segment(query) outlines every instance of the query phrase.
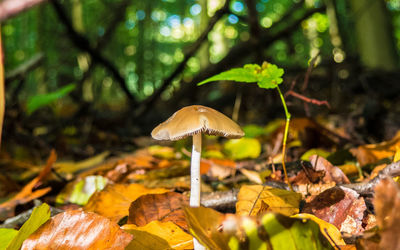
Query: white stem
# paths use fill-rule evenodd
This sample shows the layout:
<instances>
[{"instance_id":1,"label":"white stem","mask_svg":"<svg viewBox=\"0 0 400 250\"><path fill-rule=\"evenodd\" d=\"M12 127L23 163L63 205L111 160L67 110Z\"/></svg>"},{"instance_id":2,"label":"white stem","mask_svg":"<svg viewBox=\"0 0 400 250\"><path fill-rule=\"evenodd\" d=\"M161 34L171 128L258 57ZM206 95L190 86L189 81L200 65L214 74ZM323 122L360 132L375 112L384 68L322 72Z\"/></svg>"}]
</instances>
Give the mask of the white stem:
<instances>
[{"instance_id":1,"label":"white stem","mask_svg":"<svg viewBox=\"0 0 400 250\"><path fill-rule=\"evenodd\" d=\"M193 207L199 207L200 205L201 182L200 167L201 153L201 149L202 137L201 132L197 134L193 135L193 142L191 160L191 183L190 202L190 206ZM196 238L193 238L194 249L197 250L202 250L207 249L199 243Z\"/></svg>"},{"instance_id":2,"label":"white stem","mask_svg":"<svg viewBox=\"0 0 400 250\"><path fill-rule=\"evenodd\" d=\"M199 207L200 205L200 185L201 181L200 170L201 149L202 137L201 132L197 134L193 135L193 142L191 160L191 185L190 202L190 206L193 207Z\"/></svg>"}]
</instances>

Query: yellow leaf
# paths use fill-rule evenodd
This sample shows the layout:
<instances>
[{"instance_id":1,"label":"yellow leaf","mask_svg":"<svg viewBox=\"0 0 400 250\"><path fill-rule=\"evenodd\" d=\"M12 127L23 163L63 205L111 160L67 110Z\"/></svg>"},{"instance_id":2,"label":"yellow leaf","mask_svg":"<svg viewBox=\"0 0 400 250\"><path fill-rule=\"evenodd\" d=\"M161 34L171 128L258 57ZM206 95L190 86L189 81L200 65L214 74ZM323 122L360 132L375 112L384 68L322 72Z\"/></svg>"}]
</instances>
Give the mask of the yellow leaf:
<instances>
[{"instance_id":1,"label":"yellow leaf","mask_svg":"<svg viewBox=\"0 0 400 250\"><path fill-rule=\"evenodd\" d=\"M258 184L262 184L263 182L263 180L262 180L260 175L257 171L253 171L242 168L241 170L240 168L240 172L244 175L251 181Z\"/></svg>"},{"instance_id":2,"label":"yellow leaf","mask_svg":"<svg viewBox=\"0 0 400 250\"><path fill-rule=\"evenodd\" d=\"M86 169L102 163L105 159L110 153L111 152L106 151L87 159L77 162L63 162L55 163L54 165L54 169L59 173L74 173L80 170Z\"/></svg>"},{"instance_id":3,"label":"yellow leaf","mask_svg":"<svg viewBox=\"0 0 400 250\"><path fill-rule=\"evenodd\" d=\"M177 250L184 249L193 249L193 237L189 234L183 231L182 229L172 222L167 222L153 221L142 227L139 227L135 225L131 224L127 224L122 227L122 229L134 235L136 231L143 231L157 236L167 241L170 247ZM132 242L127 248L131 247L131 245L141 243L145 244L143 241L146 239L138 238L133 240L139 242Z\"/></svg>"},{"instance_id":4,"label":"yellow leaf","mask_svg":"<svg viewBox=\"0 0 400 250\"><path fill-rule=\"evenodd\" d=\"M317 223L319 226L322 233L328 240L333 246L335 245L339 246L346 245L346 244L343 239L339 230L333 225L311 214L303 213L295 215L291 217L302 219L310 219Z\"/></svg>"},{"instance_id":5,"label":"yellow leaf","mask_svg":"<svg viewBox=\"0 0 400 250\"><path fill-rule=\"evenodd\" d=\"M400 147L398 144L396 147L396 153L395 153L393 162L395 162L400 161Z\"/></svg>"},{"instance_id":6,"label":"yellow leaf","mask_svg":"<svg viewBox=\"0 0 400 250\"><path fill-rule=\"evenodd\" d=\"M266 186L258 185L245 185L241 187L238 196L238 201L236 205L236 210L238 215L250 215L250 216L259 214L260 209L262 209L262 212L269 211L280 213L289 216L295 214L299 212L299 206L301 198L301 195L295 192L278 189Z\"/></svg>"},{"instance_id":7,"label":"yellow leaf","mask_svg":"<svg viewBox=\"0 0 400 250\"><path fill-rule=\"evenodd\" d=\"M127 185L123 184L114 184L112 185L108 185L101 191L97 192L93 195L91 197L88 202L84 207L85 211L95 212L96 213L104 216L110 219L114 222L118 222L121 218L129 214L129 207L132 202L141 196L145 194L155 194L164 193L169 191L168 189L160 188L151 189L147 188L142 185L138 184L131 184Z\"/></svg>"},{"instance_id":8,"label":"yellow leaf","mask_svg":"<svg viewBox=\"0 0 400 250\"><path fill-rule=\"evenodd\" d=\"M389 141L382 142L377 144L371 144L358 146L357 148L353 148L349 151L354 155L355 155L357 159L361 166L378 162L378 161L386 158L390 158L394 156L396 152L398 147L400 147L400 131L398 131L394 138Z\"/></svg>"}]
</instances>

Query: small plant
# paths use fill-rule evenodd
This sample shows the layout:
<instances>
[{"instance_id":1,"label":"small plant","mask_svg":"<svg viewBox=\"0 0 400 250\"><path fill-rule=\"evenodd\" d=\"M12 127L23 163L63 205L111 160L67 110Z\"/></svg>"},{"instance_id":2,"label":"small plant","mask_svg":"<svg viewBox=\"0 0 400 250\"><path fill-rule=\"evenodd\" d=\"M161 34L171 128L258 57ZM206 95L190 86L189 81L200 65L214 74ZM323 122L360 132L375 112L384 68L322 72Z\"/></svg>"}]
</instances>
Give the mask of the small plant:
<instances>
[{"instance_id":1,"label":"small plant","mask_svg":"<svg viewBox=\"0 0 400 250\"><path fill-rule=\"evenodd\" d=\"M284 134L282 146L282 164L286 181L289 186L291 190L293 190L291 185L288 179L287 173L285 165L286 145L291 115L288 111L286 103L281 91L278 85L283 82L282 77L284 73L284 70L273 64L266 62L264 62L261 66L257 64L247 64L240 68L234 68L211 77L199 83L198 82L198 86L205 84L209 82L225 80L240 82L256 82L260 88L267 89L277 89L283 105L286 117L286 121Z\"/></svg>"}]
</instances>

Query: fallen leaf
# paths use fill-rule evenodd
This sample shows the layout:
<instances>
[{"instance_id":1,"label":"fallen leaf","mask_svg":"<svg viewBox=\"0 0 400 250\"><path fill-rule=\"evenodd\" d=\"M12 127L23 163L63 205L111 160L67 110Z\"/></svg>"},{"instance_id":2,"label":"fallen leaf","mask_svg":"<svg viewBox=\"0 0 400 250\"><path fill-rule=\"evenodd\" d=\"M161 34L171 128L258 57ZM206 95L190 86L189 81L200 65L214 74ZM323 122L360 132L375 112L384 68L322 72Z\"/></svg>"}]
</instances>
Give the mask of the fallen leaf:
<instances>
[{"instance_id":1,"label":"fallen leaf","mask_svg":"<svg viewBox=\"0 0 400 250\"><path fill-rule=\"evenodd\" d=\"M322 157L317 155L314 155L310 157L310 161L316 171L324 171L325 173L324 177L322 179L323 182L326 183L334 182L338 184L341 184L350 183L349 179L347 177L339 168L334 166L328 161Z\"/></svg>"},{"instance_id":2,"label":"fallen leaf","mask_svg":"<svg viewBox=\"0 0 400 250\"><path fill-rule=\"evenodd\" d=\"M224 146L224 149L229 157L234 160L239 160L249 158L256 158L260 155L261 151L261 146L260 142L256 139L252 138L244 138L246 137L239 139L231 139L226 142Z\"/></svg>"},{"instance_id":3,"label":"fallen leaf","mask_svg":"<svg viewBox=\"0 0 400 250\"><path fill-rule=\"evenodd\" d=\"M321 232L330 243L332 245L341 246L346 245L339 230L333 225L311 214L303 213L295 215L291 216L294 218L304 219L308 219L312 220L318 224Z\"/></svg>"},{"instance_id":4,"label":"fallen leaf","mask_svg":"<svg viewBox=\"0 0 400 250\"><path fill-rule=\"evenodd\" d=\"M271 249L334 249L320 231L318 224L311 220L307 219L298 219L287 217L281 214L275 213L267 213L260 217L241 216L229 214L225 215L208 208L201 207L197 208L191 208L187 207L185 210L190 230L201 243L209 249ZM209 213L212 216L208 217Z\"/></svg>"},{"instance_id":5,"label":"fallen leaf","mask_svg":"<svg viewBox=\"0 0 400 250\"><path fill-rule=\"evenodd\" d=\"M94 212L98 214L102 215L110 219L114 222L118 222L121 218L129 214L129 207L131 202L135 200L141 196L147 194L165 193L169 190L161 188L149 189L139 184L109 184L101 191L99 191L92 195L87 204L85 205L84 210L88 212Z\"/></svg>"},{"instance_id":6,"label":"fallen leaf","mask_svg":"<svg viewBox=\"0 0 400 250\"><path fill-rule=\"evenodd\" d=\"M50 218L50 207L45 203L44 203L38 207L34 208L33 212L29 218L22 226L19 230L17 234L9 244L6 249L9 250L20 249L24 241Z\"/></svg>"},{"instance_id":7,"label":"fallen leaf","mask_svg":"<svg viewBox=\"0 0 400 250\"><path fill-rule=\"evenodd\" d=\"M122 227L122 229L132 234L134 238L130 244L128 245L127 249L143 249L143 246L149 245L149 249L155 250L156 249L166 249L164 248L158 248L154 246L154 241L147 238L143 238L143 235L139 235L142 237L135 237L138 233L138 231L146 232L159 237L168 242L169 248L178 249L176 250L193 249L193 236L192 236L184 231L178 226L172 222L168 221L168 222L153 221L142 227L139 227L135 225L131 224L127 224Z\"/></svg>"},{"instance_id":8,"label":"fallen leaf","mask_svg":"<svg viewBox=\"0 0 400 250\"><path fill-rule=\"evenodd\" d=\"M230 235L224 234L221 230L221 228L225 215L222 214L212 209L203 207L185 207L184 210L185 216L191 233L203 246L207 246L209 249L216 250L228 250L230 249L228 245Z\"/></svg>"},{"instance_id":9,"label":"fallen leaf","mask_svg":"<svg viewBox=\"0 0 400 250\"><path fill-rule=\"evenodd\" d=\"M110 154L107 150L106 152L101 153L90 158L82 161L76 162L60 162L54 165L54 167L58 173L75 173L75 172L84 170L104 162L105 158Z\"/></svg>"},{"instance_id":10,"label":"fallen leaf","mask_svg":"<svg viewBox=\"0 0 400 250\"><path fill-rule=\"evenodd\" d=\"M239 171L250 180L250 181L260 185L263 184L263 181L261 177L259 172L245 169L243 168L239 169Z\"/></svg>"},{"instance_id":11,"label":"fallen leaf","mask_svg":"<svg viewBox=\"0 0 400 250\"><path fill-rule=\"evenodd\" d=\"M174 159L175 157L175 152L174 148L170 147L157 145L154 145L147 148L150 154L156 157L166 159Z\"/></svg>"},{"instance_id":12,"label":"fallen leaf","mask_svg":"<svg viewBox=\"0 0 400 250\"><path fill-rule=\"evenodd\" d=\"M48 159L46 165L39 174L39 175L31 181L18 193L12 198L4 203L0 204L0 220L4 220L7 218L14 216L14 208L20 204L24 204L40 197L48 193L51 189L50 187L34 190L34 188L41 184L43 180L47 177L50 172L53 165L57 158L57 156L54 150L52 150Z\"/></svg>"},{"instance_id":13,"label":"fallen leaf","mask_svg":"<svg viewBox=\"0 0 400 250\"><path fill-rule=\"evenodd\" d=\"M22 249L106 249L124 249L132 239L132 235L121 230L118 225L106 218L96 214L75 210L61 213L52 218L43 225L23 243Z\"/></svg>"},{"instance_id":14,"label":"fallen leaf","mask_svg":"<svg viewBox=\"0 0 400 250\"><path fill-rule=\"evenodd\" d=\"M18 231L14 229L6 228L0 228L0 249L6 249L7 247L10 243L15 237L18 233Z\"/></svg>"},{"instance_id":15,"label":"fallen leaf","mask_svg":"<svg viewBox=\"0 0 400 250\"><path fill-rule=\"evenodd\" d=\"M299 212L299 206L301 199L301 195L297 193L290 191L259 185L245 185L240 188L238 195L238 200L236 204L236 211L238 215L256 215L260 209L263 201L269 206L267 211L277 212L289 216L295 214Z\"/></svg>"},{"instance_id":16,"label":"fallen leaf","mask_svg":"<svg viewBox=\"0 0 400 250\"><path fill-rule=\"evenodd\" d=\"M382 180L375 188L375 197L373 202L376 214L376 218L379 229L377 233L372 236L379 236L374 238L378 239L375 241L365 237L361 242L364 248L368 250L371 249L400 249L400 237L399 239L400 231L400 212L399 214L400 206L400 190L398 186L394 181L388 178Z\"/></svg>"},{"instance_id":17,"label":"fallen leaf","mask_svg":"<svg viewBox=\"0 0 400 250\"><path fill-rule=\"evenodd\" d=\"M91 196L97 191L103 190L107 183L107 178L100 176L87 176L83 179L74 181L67 184L61 192L57 195L56 199L56 203L60 204L71 203L81 205L85 205L88 201Z\"/></svg>"},{"instance_id":18,"label":"fallen leaf","mask_svg":"<svg viewBox=\"0 0 400 250\"><path fill-rule=\"evenodd\" d=\"M186 221L184 216L183 207L184 206L189 204L189 198L181 194L174 192L166 192L168 193L155 194L151 194L143 195L134 201L132 203L129 208L128 224L134 224L138 226L144 226L152 221L158 220L162 222L166 222L169 221L173 222L182 228L187 231L188 230Z\"/></svg>"},{"instance_id":19,"label":"fallen leaf","mask_svg":"<svg viewBox=\"0 0 400 250\"><path fill-rule=\"evenodd\" d=\"M319 218L336 226L341 232L345 232L354 235L359 234L364 231L363 224L364 213L366 209L366 206L364 200L358 193L351 189L343 187L333 187L333 188L326 190L317 196L310 202L305 205L303 212L313 214Z\"/></svg>"},{"instance_id":20,"label":"fallen leaf","mask_svg":"<svg viewBox=\"0 0 400 250\"><path fill-rule=\"evenodd\" d=\"M357 159L361 166L368 164L372 164L377 162L382 159L389 158L395 156L396 148L400 146L400 130L394 137L394 138L389 141L382 142L377 144L371 144L358 146L357 148L352 148L350 151Z\"/></svg>"}]
</instances>

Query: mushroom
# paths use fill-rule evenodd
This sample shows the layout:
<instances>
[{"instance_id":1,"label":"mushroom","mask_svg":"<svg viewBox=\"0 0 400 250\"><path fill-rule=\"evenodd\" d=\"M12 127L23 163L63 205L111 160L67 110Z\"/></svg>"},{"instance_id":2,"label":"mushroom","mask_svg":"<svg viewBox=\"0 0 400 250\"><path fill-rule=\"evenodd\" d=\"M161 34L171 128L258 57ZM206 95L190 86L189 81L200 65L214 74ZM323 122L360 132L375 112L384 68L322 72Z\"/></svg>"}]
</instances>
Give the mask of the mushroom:
<instances>
[{"instance_id":1,"label":"mushroom","mask_svg":"<svg viewBox=\"0 0 400 250\"><path fill-rule=\"evenodd\" d=\"M202 133L212 135L223 136L229 138L240 138L244 136L244 133L239 125L223 114L211 108L199 105L195 105L185 107L174 113L170 118L153 129L151 134L154 139L159 140L179 140L193 135L193 142L191 160L191 181L190 204L191 207L200 207L200 184L201 180L200 171L201 146L202 138Z\"/></svg>"}]
</instances>

